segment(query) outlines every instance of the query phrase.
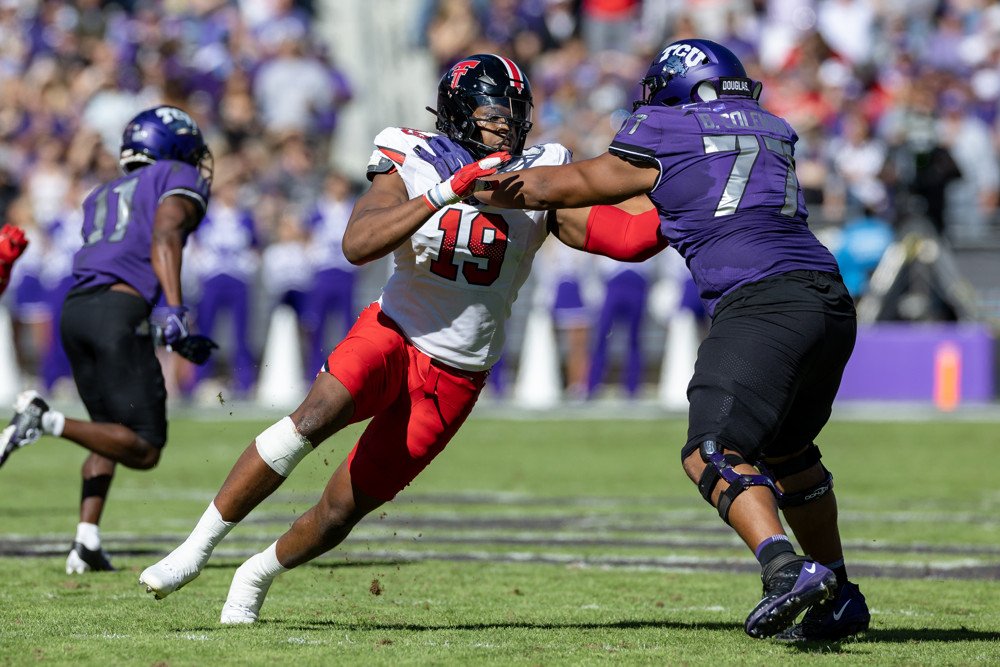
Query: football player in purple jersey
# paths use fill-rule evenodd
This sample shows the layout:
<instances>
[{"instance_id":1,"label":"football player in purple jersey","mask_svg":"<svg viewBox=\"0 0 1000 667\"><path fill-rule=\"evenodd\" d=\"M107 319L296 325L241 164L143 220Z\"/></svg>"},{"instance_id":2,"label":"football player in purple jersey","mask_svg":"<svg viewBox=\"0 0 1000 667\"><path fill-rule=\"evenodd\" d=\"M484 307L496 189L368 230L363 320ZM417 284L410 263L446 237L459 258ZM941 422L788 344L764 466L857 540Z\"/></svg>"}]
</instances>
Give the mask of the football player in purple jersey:
<instances>
[{"instance_id":1,"label":"football player in purple jersey","mask_svg":"<svg viewBox=\"0 0 1000 667\"><path fill-rule=\"evenodd\" d=\"M725 47L707 40L687 39L667 45L652 63L642 83L645 95L619 130L606 153L583 162L505 173L487 180L490 191L478 195L485 203L520 209L560 209L592 206L586 226L562 226L558 235L572 246L626 260L635 260L670 244L685 258L713 324L699 351L689 390L689 430L681 455L685 472L755 554L762 567L763 598L746 619L745 630L751 637L773 637L788 641L840 639L868 629L870 616L862 593L846 577L832 481L814 441L826 423L856 337L856 312L833 257L808 228L804 198L795 175L794 151L797 135L787 122L758 105L761 84L749 78L737 57ZM655 208L623 210L605 206L645 194ZM780 509L806 555L797 555L781 524Z\"/></svg>"},{"instance_id":2,"label":"football player in purple jersey","mask_svg":"<svg viewBox=\"0 0 1000 667\"><path fill-rule=\"evenodd\" d=\"M120 154L122 177L93 189L83 203L82 247L73 258L73 284L63 304L60 322L61 339L69 357L76 386L92 420L71 419L50 407L36 391L25 391L16 398L14 419L0 434L0 466L16 450L37 440L42 434L65 438L91 451L83 463L80 523L66 564L67 574L114 569L100 543L99 523L117 463L139 470L156 466L167 435L165 382L154 350L158 341L195 363L205 363L215 345L209 338L190 334L181 288L182 250L189 234L198 227L209 201L213 161L198 125L181 108L158 106L140 113L125 127Z\"/></svg>"}]
</instances>

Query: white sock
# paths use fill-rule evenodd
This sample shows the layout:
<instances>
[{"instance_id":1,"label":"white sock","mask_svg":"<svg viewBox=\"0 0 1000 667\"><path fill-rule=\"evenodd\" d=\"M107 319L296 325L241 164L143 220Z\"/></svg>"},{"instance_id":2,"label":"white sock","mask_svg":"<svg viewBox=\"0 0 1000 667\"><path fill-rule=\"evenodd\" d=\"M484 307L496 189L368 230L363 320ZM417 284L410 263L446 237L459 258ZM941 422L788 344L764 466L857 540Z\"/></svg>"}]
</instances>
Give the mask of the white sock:
<instances>
[{"instance_id":1,"label":"white sock","mask_svg":"<svg viewBox=\"0 0 1000 667\"><path fill-rule=\"evenodd\" d=\"M100 549L101 543L100 534L98 525L84 522L80 522L77 527L77 531L75 541L81 544L88 549L96 551Z\"/></svg>"},{"instance_id":2,"label":"white sock","mask_svg":"<svg viewBox=\"0 0 1000 667\"><path fill-rule=\"evenodd\" d=\"M223 521L221 514L215 505L213 500L209 505L187 539L182 546L186 546L198 552L199 556L206 559L237 523Z\"/></svg>"},{"instance_id":3,"label":"white sock","mask_svg":"<svg viewBox=\"0 0 1000 667\"><path fill-rule=\"evenodd\" d=\"M253 556L243 564L242 568L246 568L246 572L261 581L269 581L279 574L287 571L288 569L281 565L276 556L276 548L277 540L266 549Z\"/></svg>"},{"instance_id":4,"label":"white sock","mask_svg":"<svg viewBox=\"0 0 1000 667\"><path fill-rule=\"evenodd\" d=\"M50 409L41 415L41 423L44 433L57 437L61 436L64 428L66 419L64 414Z\"/></svg>"}]
</instances>

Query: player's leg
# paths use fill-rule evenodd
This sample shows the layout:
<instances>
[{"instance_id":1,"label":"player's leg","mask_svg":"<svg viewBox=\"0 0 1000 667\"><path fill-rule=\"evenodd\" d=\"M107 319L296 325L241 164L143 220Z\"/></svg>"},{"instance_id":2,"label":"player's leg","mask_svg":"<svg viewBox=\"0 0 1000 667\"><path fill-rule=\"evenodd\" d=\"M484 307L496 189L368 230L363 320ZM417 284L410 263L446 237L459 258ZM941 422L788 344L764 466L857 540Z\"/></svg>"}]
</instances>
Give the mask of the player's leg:
<instances>
[{"instance_id":1,"label":"player's leg","mask_svg":"<svg viewBox=\"0 0 1000 667\"><path fill-rule=\"evenodd\" d=\"M219 620L226 624L255 622L270 586L276 576L330 550L346 538L358 521L386 501L365 494L352 483L350 472L350 459L345 459L332 476L319 503L298 518L289 530L262 552L252 557L237 569Z\"/></svg>"},{"instance_id":2,"label":"player's leg","mask_svg":"<svg viewBox=\"0 0 1000 667\"><path fill-rule=\"evenodd\" d=\"M348 335L330 355L323 369L316 377L308 395L293 413L266 429L243 452L231 470L215 498L184 542L159 562L143 570L139 582L159 600L196 578L221 540L261 502L278 488L301 460L317 445L350 423L367 419L390 404L405 384L405 341L396 329L385 326L380 320L380 311L376 304L363 312Z\"/></svg>"},{"instance_id":3,"label":"player's leg","mask_svg":"<svg viewBox=\"0 0 1000 667\"><path fill-rule=\"evenodd\" d=\"M777 639L786 641L835 640L868 630L870 615L865 599L857 585L849 581L839 532L837 504L832 475L821 462L821 451L812 443L828 421L844 368L850 356L856 334L856 324L854 318L832 317L828 320L825 348L803 384L782 426L781 432L766 452L763 461L782 493L780 504L785 519L805 553L834 572L837 580L834 597L811 608L800 623L777 635Z\"/></svg>"},{"instance_id":4,"label":"player's leg","mask_svg":"<svg viewBox=\"0 0 1000 667\"><path fill-rule=\"evenodd\" d=\"M776 483L783 493L781 504L784 516L805 553L837 575L833 597L815 605L807 611L801 622L777 634L775 638L782 641L837 640L866 631L870 623L870 615L865 598L857 585L849 580L839 532L837 507L832 476L818 460L819 450L812 445L796 455L779 462L771 462L768 469L777 478ZM803 467L800 472L790 472Z\"/></svg>"},{"instance_id":5,"label":"player's leg","mask_svg":"<svg viewBox=\"0 0 1000 667\"><path fill-rule=\"evenodd\" d=\"M76 535L66 562L66 574L78 574L89 571L111 571L115 569L111 564L109 556L102 546L99 525L115 470L115 462L92 452L85 460L82 467L82 487L79 520Z\"/></svg>"},{"instance_id":6,"label":"player's leg","mask_svg":"<svg viewBox=\"0 0 1000 667\"><path fill-rule=\"evenodd\" d=\"M374 417L349 457L338 467L319 502L296 521L291 528L266 550L248 560L236 573L220 619L222 623L251 623L257 620L261 606L275 576L325 553L342 542L361 519L374 509L391 500L423 470L444 448L470 413L485 383L487 373L461 374L432 364L430 359L409 346L408 391L401 392L394 403Z\"/></svg>"},{"instance_id":7,"label":"player's leg","mask_svg":"<svg viewBox=\"0 0 1000 667\"><path fill-rule=\"evenodd\" d=\"M810 346L801 342L809 338L810 325L792 314L753 315L737 317L730 311L715 321L699 352L694 376L689 387L690 411L688 441L681 455L687 475L697 484L704 498L718 509L720 516L737 532L761 563L763 590L762 599L748 617L744 629L753 637L769 637L789 627L800 612L831 595L836 576L828 569L796 553L781 524L773 481L750 464L760 456L761 448L775 437L793 399L803 358L809 355Z\"/></svg>"},{"instance_id":8,"label":"player's leg","mask_svg":"<svg viewBox=\"0 0 1000 667\"><path fill-rule=\"evenodd\" d=\"M166 390L151 338L137 333L137 328L147 317L148 307L141 298L131 293L109 289L67 297L60 322L63 344L69 354L78 391L91 417L90 421L62 418L60 436L80 445L92 452L83 463L80 515L76 538L66 562L67 572L113 569L101 545L99 525L112 483L116 462L134 469L150 469L158 463L167 435L166 410Z\"/></svg>"},{"instance_id":9,"label":"player's leg","mask_svg":"<svg viewBox=\"0 0 1000 667\"><path fill-rule=\"evenodd\" d=\"M351 421L355 406L350 394L341 382L327 372L318 375L308 395L296 411L266 429L246 448L232 468L222 486L185 541L160 561L144 570L138 581L160 600L195 579L207 563L214 549L236 525L280 486L298 463L318 444Z\"/></svg>"}]
</instances>

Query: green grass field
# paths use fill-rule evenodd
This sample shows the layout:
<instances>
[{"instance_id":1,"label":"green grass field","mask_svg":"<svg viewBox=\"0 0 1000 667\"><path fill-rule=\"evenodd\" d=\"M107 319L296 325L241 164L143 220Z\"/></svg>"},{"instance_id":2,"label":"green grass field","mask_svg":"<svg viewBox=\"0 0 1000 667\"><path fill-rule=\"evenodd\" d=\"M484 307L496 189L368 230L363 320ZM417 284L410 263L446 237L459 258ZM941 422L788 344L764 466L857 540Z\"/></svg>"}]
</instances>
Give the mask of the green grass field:
<instances>
[{"instance_id":1,"label":"green grass field","mask_svg":"<svg viewBox=\"0 0 1000 667\"><path fill-rule=\"evenodd\" d=\"M164 601L155 601L137 585L138 573L186 537L242 449L271 421L245 421L221 408L219 420L173 419L169 445L158 469L146 472L119 470L101 527L119 572L68 577L62 567L75 528L82 449L48 437L15 455L0 472L0 665L205 665L228 664L368 665L803 664L937 665L1000 662L1000 491L994 458L997 424L951 420L914 423L832 422L819 440L827 466L834 471L850 572L868 598L873 628L859 639L836 644L792 646L747 638L741 625L760 596L760 584L753 558L682 474L678 453L686 425L677 419L529 420L474 416L440 458L395 501L365 520L340 548L277 579L254 627L219 626L218 618L235 566L269 544L314 502L333 469L351 448L361 426L350 427L306 459L279 492L231 533L198 580Z\"/></svg>"}]
</instances>

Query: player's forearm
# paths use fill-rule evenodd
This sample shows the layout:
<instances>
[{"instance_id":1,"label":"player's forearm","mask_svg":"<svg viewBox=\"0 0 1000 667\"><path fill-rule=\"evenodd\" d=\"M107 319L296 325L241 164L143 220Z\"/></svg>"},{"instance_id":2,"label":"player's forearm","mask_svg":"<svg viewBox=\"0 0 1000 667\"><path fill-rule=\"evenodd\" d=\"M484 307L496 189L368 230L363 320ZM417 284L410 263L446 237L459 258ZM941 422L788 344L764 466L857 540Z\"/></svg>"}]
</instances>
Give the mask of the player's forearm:
<instances>
[{"instance_id":1,"label":"player's forearm","mask_svg":"<svg viewBox=\"0 0 1000 667\"><path fill-rule=\"evenodd\" d=\"M183 246L178 235L169 233L162 233L158 234L154 232L151 250L151 262L153 270L162 289L165 303L172 306L184 305L180 278Z\"/></svg>"},{"instance_id":2,"label":"player's forearm","mask_svg":"<svg viewBox=\"0 0 1000 667\"><path fill-rule=\"evenodd\" d=\"M547 167L543 166L502 174L499 180L485 179L492 184L492 189L477 194L478 198L485 203L504 208L542 210L565 208L576 208L600 203L600 198L591 195L585 181L564 167Z\"/></svg>"}]
</instances>

